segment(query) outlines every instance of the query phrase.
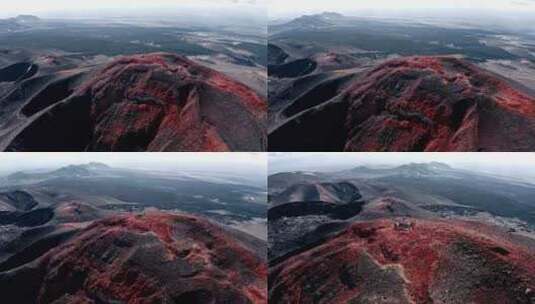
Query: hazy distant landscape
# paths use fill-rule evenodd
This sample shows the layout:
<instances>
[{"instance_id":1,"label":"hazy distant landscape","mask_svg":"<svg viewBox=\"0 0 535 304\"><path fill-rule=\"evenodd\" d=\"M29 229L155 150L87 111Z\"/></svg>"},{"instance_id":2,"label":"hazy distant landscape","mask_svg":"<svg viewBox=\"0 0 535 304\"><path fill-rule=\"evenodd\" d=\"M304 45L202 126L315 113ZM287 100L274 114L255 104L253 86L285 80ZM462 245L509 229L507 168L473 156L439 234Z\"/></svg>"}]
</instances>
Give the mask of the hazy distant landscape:
<instances>
[{"instance_id":1,"label":"hazy distant landscape","mask_svg":"<svg viewBox=\"0 0 535 304\"><path fill-rule=\"evenodd\" d=\"M252 75L256 74L257 82L252 86L265 96L265 85L261 83L262 67L266 65L266 43L265 28L259 20L257 25L249 26L246 20L226 21L223 26L216 18L202 23L198 17L187 15L183 16L160 18L156 16L143 18L142 15L108 18L84 18L46 19L30 15L20 15L0 21L4 25L0 31L0 39L3 43L1 62L6 65L16 60L27 61L34 59L54 59L61 61L71 61L69 67L90 66L109 62L116 56L160 52L169 52L183 55L207 64L219 70L238 76L235 69L242 68ZM245 76L242 80L253 81Z\"/></svg>"},{"instance_id":2,"label":"hazy distant landscape","mask_svg":"<svg viewBox=\"0 0 535 304\"><path fill-rule=\"evenodd\" d=\"M264 218L266 209L265 192L261 185L254 186L240 183L231 179L222 177L212 177L204 173L181 173L140 171L108 167L103 164L96 164L67 166L50 172L40 173L34 173L16 172L3 178L1 192L25 191L40 197L54 205L66 201L80 201L103 210L114 212L141 212L148 208L154 208L162 210L193 213L211 218L225 224L238 226L243 223L251 221L265 224Z\"/></svg>"}]
</instances>

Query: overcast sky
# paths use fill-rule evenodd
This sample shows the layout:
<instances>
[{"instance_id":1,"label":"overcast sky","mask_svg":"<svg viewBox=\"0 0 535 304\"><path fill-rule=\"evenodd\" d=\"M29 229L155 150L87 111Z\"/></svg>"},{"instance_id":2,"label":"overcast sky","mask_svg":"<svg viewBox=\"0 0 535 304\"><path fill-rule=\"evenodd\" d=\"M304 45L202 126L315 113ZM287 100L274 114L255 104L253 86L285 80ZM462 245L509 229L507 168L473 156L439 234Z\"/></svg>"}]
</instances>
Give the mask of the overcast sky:
<instances>
[{"instance_id":1,"label":"overcast sky","mask_svg":"<svg viewBox=\"0 0 535 304\"><path fill-rule=\"evenodd\" d=\"M161 14L168 15L183 15L187 13L201 14L205 16L222 17L231 14L237 14L242 16L264 16L268 14L272 19L287 18L327 11L334 11L350 15L370 14L377 15L416 11L427 13L431 11L444 11L453 10L454 15L462 15L472 11L492 11L498 19L506 12L514 12L518 14L531 16L535 11L535 0L386 0L149 0L91 0L87 1L69 0L20 0L12 1L2 0L0 7L0 18L12 17L21 14L33 14L42 17L89 17L139 14L149 16Z\"/></svg>"},{"instance_id":2,"label":"overcast sky","mask_svg":"<svg viewBox=\"0 0 535 304\"><path fill-rule=\"evenodd\" d=\"M91 13L95 14L101 12L113 11L119 13L129 13L133 12L148 13L156 11L161 11L171 15L175 9L178 15L182 14L186 11L200 12L204 12L222 15L227 14L231 11L241 12L243 14L267 14L266 8L267 4L266 0L90 0L86 1L72 0L17 0L13 1L1 0L0 9L0 16L4 17L13 16L20 14L34 14L43 17L66 16L74 16L78 14L86 15Z\"/></svg>"},{"instance_id":3,"label":"overcast sky","mask_svg":"<svg viewBox=\"0 0 535 304\"><path fill-rule=\"evenodd\" d=\"M435 161L445 163L455 168L486 172L505 176L520 177L532 180L535 180L535 153L270 153L268 164L270 174L281 172L296 171L309 171L324 172L348 169L362 165L369 166L397 166L409 163L425 163Z\"/></svg>"},{"instance_id":4,"label":"overcast sky","mask_svg":"<svg viewBox=\"0 0 535 304\"><path fill-rule=\"evenodd\" d=\"M360 10L375 10L379 13L382 11L399 11L404 12L414 10L445 10L454 9L460 13L470 10L484 11L485 10L503 12L509 11L522 12L535 12L535 0L431 0L290 0L270 0L269 5L269 14L270 18L293 17L297 15L317 13L327 11L331 11L349 14L358 12Z\"/></svg>"},{"instance_id":5,"label":"overcast sky","mask_svg":"<svg viewBox=\"0 0 535 304\"><path fill-rule=\"evenodd\" d=\"M53 169L67 165L76 164L83 164L91 162L100 162L113 167L165 171L171 172L178 170L199 171L229 173L234 173L240 176L257 175L265 175L267 170L267 155L262 153L0 153L0 175L9 174L18 171Z\"/></svg>"}]
</instances>

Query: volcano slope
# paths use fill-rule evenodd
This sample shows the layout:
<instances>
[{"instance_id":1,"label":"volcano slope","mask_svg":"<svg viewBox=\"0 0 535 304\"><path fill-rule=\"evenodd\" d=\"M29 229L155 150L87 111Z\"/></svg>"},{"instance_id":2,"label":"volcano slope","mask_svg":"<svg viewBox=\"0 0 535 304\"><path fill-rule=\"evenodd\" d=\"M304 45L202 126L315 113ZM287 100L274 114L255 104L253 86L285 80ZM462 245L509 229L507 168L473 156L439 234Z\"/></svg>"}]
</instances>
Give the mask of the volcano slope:
<instances>
[{"instance_id":1,"label":"volcano slope","mask_svg":"<svg viewBox=\"0 0 535 304\"><path fill-rule=\"evenodd\" d=\"M178 214L169 214L155 211L142 214L117 215L93 222L86 227L69 224L61 225L53 232L40 231L39 241L32 242L0 263L0 291L4 302L11 303L267 303L267 270L262 247L256 239L226 229L198 217Z\"/></svg>"},{"instance_id":2,"label":"volcano slope","mask_svg":"<svg viewBox=\"0 0 535 304\"><path fill-rule=\"evenodd\" d=\"M353 184L349 182L327 182L323 183L303 180L294 184L292 184L286 189L277 191L270 188L270 208L268 212L269 247L268 254L270 260L275 261L291 253L307 247L325 237L324 233L329 233L331 229L338 229L337 220L347 220L360 213L364 204L360 190ZM278 175L269 177L270 187L275 186L282 176Z\"/></svg>"},{"instance_id":3,"label":"volcano slope","mask_svg":"<svg viewBox=\"0 0 535 304\"><path fill-rule=\"evenodd\" d=\"M417 56L390 60L366 72L311 81L323 74L308 75L312 89L308 85L288 103L284 104L270 128L269 147L270 151L533 151L535 147L535 99L532 92L518 84L486 71L460 58L444 56ZM303 82L305 78L297 80Z\"/></svg>"},{"instance_id":4,"label":"volcano slope","mask_svg":"<svg viewBox=\"0 0 535 304\"><path fill-rule=\"evenodd\" d=\"M168 53L153 53L120 57L107 64L80 68L64 63L59 59L41 60L35 64L26 63L15 80L0 98L0 149L7 151L264 151L266 147L266 100L248 87L214 70L207 68L184 57Z\"/></svg>"},{"instance_id":5,"label":"volcano slope","mask_svg":"<svg viewBox=\"0 0 535 304\"><path fill-rule=\"evenodd\" d=\"M414 219L402 225L394 220L383 219L370 222L355 223L345 230L322 244L291 257L276 265L270 271L269 297L271 303L532 303L535 298L535 256L532 248L516 243L507 237L499 236L489 227L470 223L418 220Z\"/></svg>"},{"instance_id":6,"label":"volcano slope","mask_svg":"<svg viewBox=\"0 0 535 304\"><path fill-rule=\"evenodd\" d=\"M535 243L532 195L535 191L534 185L481 173L456 169L442 163L408 164L390 168L373 168L361 166L336 172L281 172L268 177L270 202L269 217L269 298L272 303L531 303L535 298Z\"/></svg>"}]
</instances>

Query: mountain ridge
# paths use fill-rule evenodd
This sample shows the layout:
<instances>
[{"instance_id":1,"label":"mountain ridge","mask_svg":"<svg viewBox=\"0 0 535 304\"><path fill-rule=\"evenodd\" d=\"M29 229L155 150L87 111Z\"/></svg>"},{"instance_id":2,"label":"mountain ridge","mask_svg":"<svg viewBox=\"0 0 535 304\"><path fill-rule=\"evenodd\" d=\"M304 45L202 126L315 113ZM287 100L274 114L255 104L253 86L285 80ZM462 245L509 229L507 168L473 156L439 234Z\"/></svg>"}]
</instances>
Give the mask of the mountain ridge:
<instances>
[{"instance_id":1,"label":"mountain ridge","mask_svg":"<svg viewBox=\"0 0 535 304\"><path fill-rule=\"evenodd\" d=\"M535 149L535 99L509 82L462 59L449 56L416 56L390 60L370 70L343 91L326 96L325 101L316 101L308 99L297 100L300 111L286 120L283 124L270 132L269 139L270 150L330 151L407 152L424 151L428 152L463 151L529 151ZM329 124L318 124L322 121L329 121Z\"/></svg>"}]
</instances>

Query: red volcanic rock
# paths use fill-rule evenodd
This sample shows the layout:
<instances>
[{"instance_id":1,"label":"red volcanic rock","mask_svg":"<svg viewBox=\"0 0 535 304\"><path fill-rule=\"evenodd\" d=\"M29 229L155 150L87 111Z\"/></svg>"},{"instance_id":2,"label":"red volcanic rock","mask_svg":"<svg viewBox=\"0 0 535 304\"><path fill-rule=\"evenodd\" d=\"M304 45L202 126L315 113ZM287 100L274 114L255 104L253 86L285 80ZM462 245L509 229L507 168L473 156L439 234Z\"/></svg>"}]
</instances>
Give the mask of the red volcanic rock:
<instances>
[{"instance_id":1,"label":"red volcanic rock","mask_svg":"<svg viewBox=\"0 0 535 304\"><path fill-rule=\"evenodd\" d=\"M307 150L368 151L533 151L535 147L535 98L523 92L527 90L461 59L450 57L407 57L386 62L370 71L341 94L327 102L309 109L292 118L270 134L270 150Z\"/></svg>"},{"instance_id":2,"label":"red volcanic rock","mask_svg":"<svg viewBox=\"0 0 535 304\"><path fill-rule=\"evenodd\" d=\"M105 67L86 76L82 80L58 83L42 92L48 92L46 100L34 98L22 109L23 114L32 120L12 141L6 150L23 151L67 151L250 151L264 151L266 144L265 131L267 102L250 88L214 70L202 66L178 55L161 53L121 57ZM55 98L63 101L54 104Z\"/></svg>"},{"instance_id":3,"label":"red volcanic rock","mask_svg":"<svg viewBox=\"0 0 535 304\"><path fill-rule=\"evenodd\" d=\"M532 303L535 298L535 258L534 250L487 227L471 223L421 220L411 219L409 223L392 220L381 220L354 224L344 232L320 245L285 260L270 270L270 285L269 289L270 303L479 303Z\"/></svg>"},{"instance_id":4,"label":"red volcanic rock","mask_svg":"<svg viewBox=\"0 0 535 304\"><path fill-rule=\"evenodd\" d=\"M23 281L30 270L32 279L20 286L27 286L26 295L35 293L36 298L31 303L191 303L267 303L267 266L264 259L246 237L234 235L230 232L205 220L193 216L152 213L144 215L120 216L95 222L62 245L52 250L40 259L33 270L20 268L12 274L11 282ZM3 296L16 302L17 297L3 289ZM7 278L1 277L4 287Z\"/></svg>"},{"instance_id":5,"label":"red volcanic rock","mask_svg":"<svg viewBox=\"0 0 535 304\"><path fill-rule=\"evenodd\" d=\"M136 144L140 150L159 151L172 150L205 151L262 150L262 122L266 117L266 103L250 89L213 70L201 66L182 57L166 54L154 54L123 58L109 65L87 84L86 93L92 96L91 116L95 122L95 131L93 140L90 146L90 150L127 150Z\"/></svg>"},{"instance_id":6,"label":"red volcanic rock","mask_svg":"<svg viewBox=\"0 0 535 304\"><path fill-rule=\"evenodd\" d=\"M350 89L347 97L350 103L346 124L349 131L345 149L349 151L476 151L480 150L489 151L532 150L535 146L535 99L516 90L503 80L459 59L448 57L412 57L388 62L371 71L363 82Z\"/></svg>"}]
</instances>

